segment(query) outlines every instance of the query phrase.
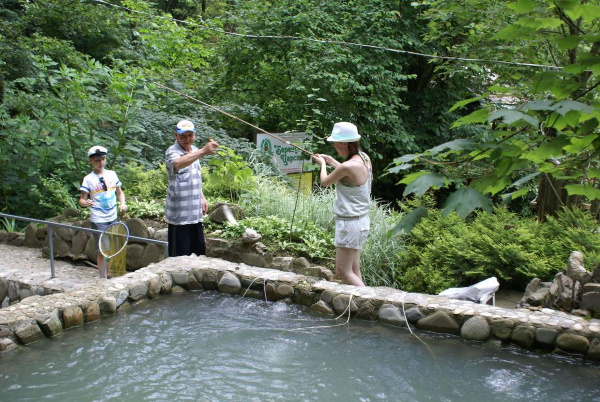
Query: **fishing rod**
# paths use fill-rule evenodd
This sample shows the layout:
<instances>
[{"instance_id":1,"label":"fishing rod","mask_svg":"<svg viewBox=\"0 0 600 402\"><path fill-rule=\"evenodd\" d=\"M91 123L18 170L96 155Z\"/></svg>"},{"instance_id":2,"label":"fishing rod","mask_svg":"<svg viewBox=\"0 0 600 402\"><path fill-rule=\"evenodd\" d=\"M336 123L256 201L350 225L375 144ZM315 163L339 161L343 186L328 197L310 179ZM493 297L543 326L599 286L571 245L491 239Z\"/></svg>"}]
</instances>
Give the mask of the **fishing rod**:
<instances>
[{"instance_id":1,"label":"fishing rod","mask_svg":"<svg viewBox=\"0 0 600 402\"><path fill-rule=\"evenodd\" d=\"M209 108L226 115L247 125L286 144L299 150L311 156L314 156L314 154L303 148L294 144L289 141L282 138L248 122L240 118L211 105L190 96L186 94L169 87L153 81L153 84L198 103Z\"/></svg>"}]
</instances>

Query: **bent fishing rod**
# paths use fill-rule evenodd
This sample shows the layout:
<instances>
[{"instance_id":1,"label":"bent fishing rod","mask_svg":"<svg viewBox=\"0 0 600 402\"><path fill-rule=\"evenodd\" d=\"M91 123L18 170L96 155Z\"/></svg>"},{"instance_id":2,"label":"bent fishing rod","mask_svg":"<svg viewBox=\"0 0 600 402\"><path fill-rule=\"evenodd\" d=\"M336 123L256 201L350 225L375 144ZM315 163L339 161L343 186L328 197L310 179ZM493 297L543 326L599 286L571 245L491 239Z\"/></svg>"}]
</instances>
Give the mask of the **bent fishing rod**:
<instances>
[{"instance_id":1,"label":"bent fishing rod","mask_svg":"<svg viewBox=\"0 0 600 402\"><path fill-rule=\"evenodd\" d=\"M179 91L156 82L153 82L153 84L164 89L179 95L216 111L226 115L247 125L271 137L276 139L309 155L314 156L315 154L282 138L248 122L247 122L240 118L222 110L216 107L204 102Z\"/></svg>"}]
</instances>

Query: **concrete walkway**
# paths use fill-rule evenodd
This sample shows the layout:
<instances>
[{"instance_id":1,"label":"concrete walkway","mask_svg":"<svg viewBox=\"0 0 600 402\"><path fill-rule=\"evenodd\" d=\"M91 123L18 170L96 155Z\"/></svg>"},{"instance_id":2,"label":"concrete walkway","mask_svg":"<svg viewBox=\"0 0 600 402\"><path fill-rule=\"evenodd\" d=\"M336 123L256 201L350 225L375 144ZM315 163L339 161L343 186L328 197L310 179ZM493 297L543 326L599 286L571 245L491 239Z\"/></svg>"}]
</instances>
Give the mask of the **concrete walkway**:
<instances>
[{"instance_id":1,"label":"concrete walkway","mask_svg":"<svg viewBox=\"0 0 600 402\"><path fill-rule=\"evenodd\" d=\"M54 266L55 278L51 278L50 260L42 256L42 249L23 247L18 247L0 243L0 276L10 280L37 286L42 286L53 290L59 292L86 287L100 281L97 269L86 265L76 265L70 262L62 260L55 260Z\"/></svg>"}]
</instances>

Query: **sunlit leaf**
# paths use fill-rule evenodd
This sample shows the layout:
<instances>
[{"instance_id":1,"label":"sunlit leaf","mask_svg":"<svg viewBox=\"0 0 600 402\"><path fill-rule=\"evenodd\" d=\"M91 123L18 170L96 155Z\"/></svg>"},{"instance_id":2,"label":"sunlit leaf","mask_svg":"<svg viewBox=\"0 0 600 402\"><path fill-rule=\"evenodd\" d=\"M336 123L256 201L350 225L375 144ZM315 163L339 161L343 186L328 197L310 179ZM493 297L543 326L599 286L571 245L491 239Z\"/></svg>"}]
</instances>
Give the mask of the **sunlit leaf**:
<instances>
[{"instance_id":1,"label":"sunlit leaf","mask_svg":"<svg viewBox=\"0 0 600 402\"><path fill-rule=\"evenodd\" d=\"M411 164L402 164L389 168L388 171L390 173L397 173L401 171L410 169L413 165Z\"/></svg>"},{"instance_id":2,"label":"sunlit leaf","mask_svg":"<svg viewBox=\"0 0 600 402\"><path fill-rule=\"evenodd\" d=\"M539 123L538 119L525 113L516 110L502 109L503 110L498 110L491 113L488 119L488 123L498 119L501 119L503 123L510 125L518 122L522 121L534 127L538 127Z\"/></svg>"},{"instance_id":3,"label":"sunlit leaf","mask_svg":"<svg viewBox=\"0 0 600 402\"><path fill-rule=\"evenodd\" d=\"M514 182L511 186L514 187L520 187L521 185L526 183L532 179L540 175L540 172L535 172L530 174L529 174Z\"/></svg>"},{"instance_id":4,"label":"sunlit leaf","mask_svg":"<svg viewBox=\"0 0 600 402\"><path fill-rule=\"evenodd\" d=\"M571 145L564 146L564 150L571 153L578 153L590 149L591 144L598 138L598 134L594 133L586 136L582 138L571 138Z\"/></svg>"},{"instance_id":5,"label":"sunlit leaf","mask_svg":"<svg viewBox=\"0 0 600 402\"><path fill-rule=\"evenodd\" d=\"M430 149L429 152L430 154L434 155L447 149L450 149L455 151L464 150L471 150L477 148L478 144L476 141L468 139L457 139L452 141L442 144Z\"/></svg>"},{"instance_id":6,"label":"sunlit leaf","mask_svg":"<svg viewBox=\"0 0 600 402\"><path fill-rule=\"evenodd\" d=\"M563 148L571 143L570 139L567 137L562 135L555 138L548 142L544 143L535 150L534 151L524 155L523 157L535 163L541 163L547 159L552 158L559 156L563 153Z\"/></svg>"},{"instance_id":7,"label":"sunlit leaf","mask_svg":"<svg viewBox=\"0 0 600 402\"><path fill-rule=\"evenodd\" d=\"M421 196L425 194L430 188L435 187L433 188L440 187L446 184L446 178L436 173L430 172L420 176L413 181L408 184L405 189L403 195L404 197L408 195L413 193L417 196Z\"/></svg>"},{"instance_id":8,"label":"sunlit leaf","mask_svg":"<svg viewBox=\"0 0 600 402\"><path fill-rule=\"evenodd\" d=\"M600 199L600 189L593 187L589 185L575 184L571 184L569 185L565 185L565 188L570 196L573 195L581 195L586 197L589 201L593 201L599 199Z\"/></svg>"},{"instance_id":9,"label":"sunlit leaf","mask_svg":"<svg viewBox=\"0 0 600 402\"><path fill-rule=\"evenodd\" d=\"M478 97L467 99L460 101L456 102L449 110L449 112L451 112L471 103L480 101L486 96L478 96Z\"/></svg>"},{"instance_id":10,"label":"sunlit leaf","mask_svg":"<svg viewBox=\"0 0 600 402\"><path fill-rule=\"evenodd\" d=\"M600 179L600 169L596 168L590 168L588 171L588 175L587 173L588 178L592 179L595 178Z\"/></svg>"},{"instance_id":11,"label":"sunlit leaf","mask_svg":"<svg viewBox=\"0 0 600 402\"><path fill-rule=\"evenodd\" d=\"M397 223L395 227L388 232L387 235L390 236L397 234L399 232L410 233L413 227L421 221L421 219L427 216L427 209L424 206L418 207L402 217L402 219Z\"/></svg>"},{"instance_id":12,"label":"sunlit leaf","mask_svg":"<svg viewBox=\"0 0 600 402\"><path fill-rule=\"evenodd\" d=\"M442 216L446 216L453 212L455 212L464 219L470 214L477 209L480 208L490 213L492 209L492 201L478 191L472 188L460 188L449 196L443 206L442 212Z\"/></svg>"},{"instance_id":13,"label":"sunlit leaf","mask_svg":"<svg viewBox=\"0 0 600 402\"><path fill-rule=\"evenodd\" d=\"M483 123L487 122L489 115L489 111L485 109L480 109L476 111L455 121L452 125L452 128L456 128L466 124Z\"/></svg>"}]
</instances>

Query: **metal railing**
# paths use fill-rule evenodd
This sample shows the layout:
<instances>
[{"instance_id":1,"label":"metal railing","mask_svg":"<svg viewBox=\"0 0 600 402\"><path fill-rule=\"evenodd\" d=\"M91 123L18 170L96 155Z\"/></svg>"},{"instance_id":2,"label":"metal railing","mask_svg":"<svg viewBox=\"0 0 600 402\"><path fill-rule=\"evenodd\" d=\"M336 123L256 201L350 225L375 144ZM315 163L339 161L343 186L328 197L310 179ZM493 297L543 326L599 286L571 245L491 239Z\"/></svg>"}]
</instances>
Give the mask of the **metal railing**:
<instances>
[{"instance_id":1,"label":"metal railing","mask_svg":"<svg viewBox=\"0 0 600 402\"><path fill-rule=\"evenodd\" d=\"M41 220L8 214L0 213L0 217L34 223L47 225L47 236L49 248L50 260L51 279L55 279L54 260L54 250L53 237L54 227L61 227L81 231L100 234L102 231L94 229L81 227L82 226L74 226L56 222ZM164 246L165 257L168 257L168 242L165 241L138 237L134 236L129 236L130 239L147 243L151 243L160 244Z\"/></svg>"}]
</instances>

